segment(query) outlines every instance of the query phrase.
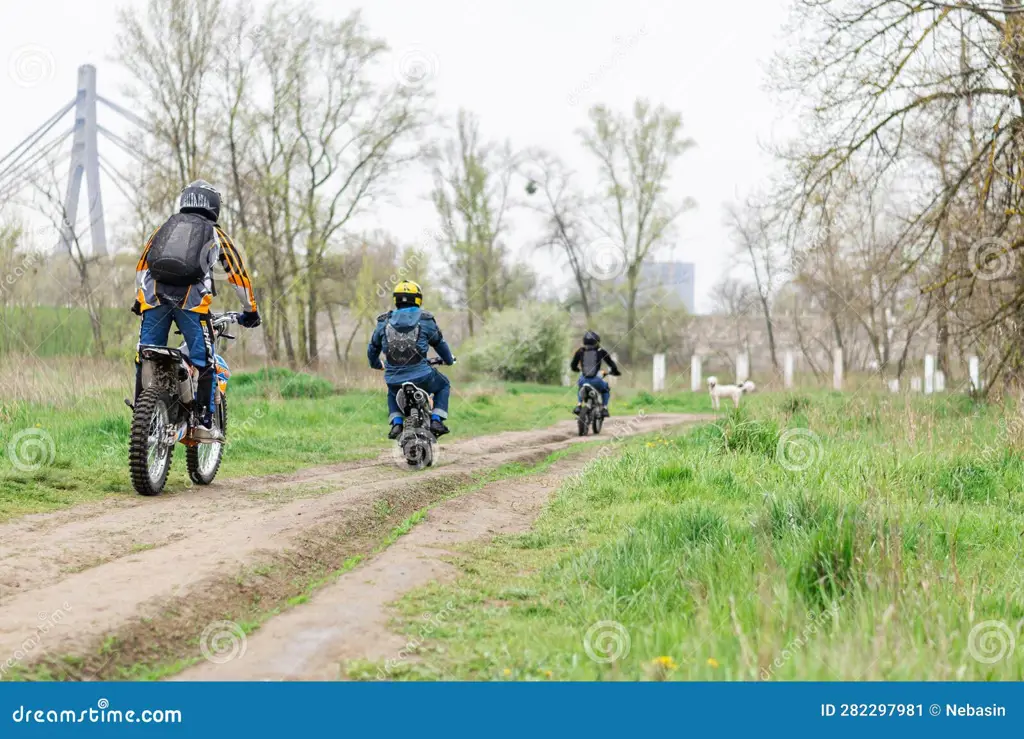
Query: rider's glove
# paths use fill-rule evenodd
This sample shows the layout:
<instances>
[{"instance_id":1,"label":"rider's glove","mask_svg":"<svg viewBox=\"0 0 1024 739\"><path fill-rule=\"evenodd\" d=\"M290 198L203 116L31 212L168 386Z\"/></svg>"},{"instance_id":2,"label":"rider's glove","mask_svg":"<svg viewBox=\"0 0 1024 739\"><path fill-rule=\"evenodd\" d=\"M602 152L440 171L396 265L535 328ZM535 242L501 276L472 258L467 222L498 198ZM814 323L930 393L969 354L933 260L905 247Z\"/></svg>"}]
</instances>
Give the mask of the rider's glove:
<instances>
[{"instance_id":1,"label":"rider's glove","mask_svg":"<svg viewBox=\"0 0 1024 739\"><path fill-rule=\"evenodd\" d=\"M138 316L141 316L141 305L139 300L135 300L131 308L131 312Z\"/></svg>"},{"instance_id":2,"label":"rider's glove","mask_svg":"<svg viewBox=\"0 0 1024 739\"><path fill-rule=\"evenodd\" d=\"M251 312L247 311L242 313L242 314L238 321L240 325L246 328L254 328L260 325L261 319L257 311L253 311Z\"/></svg>"}]
</instances>

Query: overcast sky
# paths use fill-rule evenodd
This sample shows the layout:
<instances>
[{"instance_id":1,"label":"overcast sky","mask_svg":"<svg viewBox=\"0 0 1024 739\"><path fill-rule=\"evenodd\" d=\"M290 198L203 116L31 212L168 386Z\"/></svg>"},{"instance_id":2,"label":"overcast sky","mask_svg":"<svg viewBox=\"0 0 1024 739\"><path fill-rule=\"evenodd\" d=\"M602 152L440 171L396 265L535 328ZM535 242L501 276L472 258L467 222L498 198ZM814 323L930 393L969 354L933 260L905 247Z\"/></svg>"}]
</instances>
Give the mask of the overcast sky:
<instances>
[{"instance_id":1,"label":"overcast sky","mask_svg":"<svg viewBox=\"0 0 1024 739\"><path fill-rule=\"evenodd\" d=\"M341 16L360 6L373 33L384 38L392 48L394 66L417 62L431 67L440 112L451 117L462 106L476 113L487 137L510 140L515 148L542 146L556 152L593 183L593 166L580 146L576 131L586 124L586 108L598 102L626 111L638 95L682 112L685 134L698 144L679 162L672 184L677 197L694 197L699 207L682 217L675 242L660 257L696 263L698 311L709 309L708 290L731 263L733 249L722 221L723 205L743 196L770 172L771 162L760 146L772 138L782 112L763 88L765 63L785 42L782 31L789 0L737 0L724 9L719 3L682 0L519 0L515 2L376 0L364 5L315 0L322 12ZM0 93L4 102L0 125L0 158L74 95L77 67L85 62L98 65L100 93L117 100L126 76L110 56L116 32L116 11L127 4L143 6L146 0L0 0ZM372 221L408 241L415 241L436 222L426 197L429 181L422 172L410 172L399 191L402 209L384 208ZM527 249L533 232L521 217L510 240L541 271L554 277L541 256ZM108 224L125 212L121 195L104 181ZM101 123L118 130L109 111L100 109Z\"/></svg>"}]
</instances>

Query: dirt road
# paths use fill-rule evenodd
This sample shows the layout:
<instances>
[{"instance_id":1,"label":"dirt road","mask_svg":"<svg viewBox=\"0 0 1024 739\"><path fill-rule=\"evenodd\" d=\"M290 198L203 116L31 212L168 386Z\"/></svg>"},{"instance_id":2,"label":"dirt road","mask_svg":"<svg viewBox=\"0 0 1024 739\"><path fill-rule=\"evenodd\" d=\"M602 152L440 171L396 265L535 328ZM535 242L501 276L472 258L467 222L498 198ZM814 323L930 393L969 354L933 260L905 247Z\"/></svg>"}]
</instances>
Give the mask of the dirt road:
<instances>
[{"instance_id":1,"label":"dirt road","mask_svg":"<svg viewBox=\"0 0 1024 739\"><path fill-rule=\"evenodd\" d=\"M19 667L65 679L137 677L136 665L193 660L201 650L213 657L180 675L191 679L337 679L339 660L355 657L386 659L405 642L386 630L386 604L408 590L446 574L448 567L439 560L450 544L528 528L558 482L615 439L705 419L700 416L659 414L610 419L600 437L578 438L571 420L543 430L507 433L442 444L436 467L416 473L401 468L390 451L371 461L307 469L294 474L231 480L154 499L127 498L24 518L0 526L0 676ZM583 455L558 462L543 474L491 483L469 494L451 499L451 494L480 481L477 475L512 462L529 464L576 443L589 444ZM221 664L220 632L203 629L219 622L251 623L306 596L310 601L273 617L245 640L245 654ZM438 503L419 526L369 562L358 562L413 512ZM355 567L337 580L330 574Z\"/></svg>"}]
</instances>

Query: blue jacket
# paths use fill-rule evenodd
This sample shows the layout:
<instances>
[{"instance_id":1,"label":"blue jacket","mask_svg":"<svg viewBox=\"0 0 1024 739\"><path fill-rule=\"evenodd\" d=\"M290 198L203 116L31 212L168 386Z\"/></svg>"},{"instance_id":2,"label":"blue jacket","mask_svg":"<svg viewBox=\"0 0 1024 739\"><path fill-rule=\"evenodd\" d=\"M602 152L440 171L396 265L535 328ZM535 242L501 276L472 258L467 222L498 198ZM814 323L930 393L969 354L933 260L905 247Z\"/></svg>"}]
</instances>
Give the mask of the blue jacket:
<instances>
[{"instance_id":1,"label":"blue jacket","mask_svg":"<svg viewBox=\"0 0 1024 739\"><path fill-rule=\"evenodd\" d=\"M433 347L445 364L451 366L454 362L454 358L432 314L417 307L408 307L387 312L377 317L378 322L370 340L367 353L369 364L373 369L385 368L385 382L390 385L421 381L435 370L426 361L429 347ZM387 352L385 327L389 318L395 327L411 327L418 323L420 328L417 347L423 360L415 364L402 366L395 366L386 362L382 363L379 355Z\"/></svg>"}]
</instances>

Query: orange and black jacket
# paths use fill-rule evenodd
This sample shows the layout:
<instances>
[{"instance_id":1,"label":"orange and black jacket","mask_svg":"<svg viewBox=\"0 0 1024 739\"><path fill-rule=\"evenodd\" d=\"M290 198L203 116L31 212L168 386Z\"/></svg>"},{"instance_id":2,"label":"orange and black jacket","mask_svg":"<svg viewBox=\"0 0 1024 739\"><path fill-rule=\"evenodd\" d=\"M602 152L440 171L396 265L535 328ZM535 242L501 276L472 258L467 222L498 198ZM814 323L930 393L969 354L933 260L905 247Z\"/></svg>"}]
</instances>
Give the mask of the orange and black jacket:
<instances>
[{"instance_id":1,"label":"orange and black jacket","mask_svg":"<svg viewBox=\"0 0 1024 739\"><path fill-rule=\"evenodd\" d=\"M150 273L147 260L153 237L151 236L137 265L136 277L137 299L142 311L164 304L171 304L182 309L202 314L208 313L215 292L212 274L208 273L200 283L189 286L174 286L156 282ZM218 258L227 275L227 282L232 285L242 304L243 312L257 312L257 305L251 282L239 252L224 230L216 225L214 229L217 238Z\"/></svg>"}]
</instances>

